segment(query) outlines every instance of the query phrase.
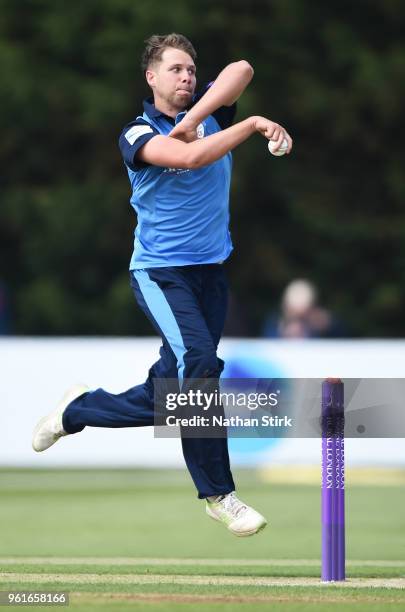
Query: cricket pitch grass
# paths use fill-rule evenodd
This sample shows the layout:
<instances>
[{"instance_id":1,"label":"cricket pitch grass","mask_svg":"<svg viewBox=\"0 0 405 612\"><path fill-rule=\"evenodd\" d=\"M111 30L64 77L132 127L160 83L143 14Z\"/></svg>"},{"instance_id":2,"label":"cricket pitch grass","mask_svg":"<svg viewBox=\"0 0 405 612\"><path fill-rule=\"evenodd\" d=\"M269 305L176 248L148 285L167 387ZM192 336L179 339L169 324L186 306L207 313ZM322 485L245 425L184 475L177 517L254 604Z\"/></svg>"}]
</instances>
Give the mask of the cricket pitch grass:
<instances>
[{"instance_id":1,"label":"cricket pitch grass","mask_svg":"<svg viewBox=\"0 0 405 612\"><path fill-rule=\"evenodd\" d=\"M77 611L118 610L173 611L184 610L201 611L324 610L327 606L335 610L405 610L405 489L402 478L373 485L347 481L346 514L347 536L347 582L340 584L321 584L320 576L320 485L264 482L257 472L234 470L240 497L265 515L270 523L263 532L250 538L235 538L223 527L205 515L204 503L199 500L185 470L47 470L1 469L0 474L1 497L0 512L0 591L69 592L69 609ZM35 606L35 610L49 610L49 606Z\"/></svg>"}]
</instances>

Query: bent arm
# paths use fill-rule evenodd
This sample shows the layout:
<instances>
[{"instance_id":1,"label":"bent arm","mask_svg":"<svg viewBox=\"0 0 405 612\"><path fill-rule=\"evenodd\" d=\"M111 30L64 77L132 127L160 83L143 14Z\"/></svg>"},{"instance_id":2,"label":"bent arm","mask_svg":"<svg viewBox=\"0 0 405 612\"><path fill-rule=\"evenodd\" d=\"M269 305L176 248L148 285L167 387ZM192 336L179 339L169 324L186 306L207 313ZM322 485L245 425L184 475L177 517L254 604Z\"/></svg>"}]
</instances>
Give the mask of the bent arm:
<instances>
[{"instance_id":1,"label":"bent arm","mask_svg":"<svg viewBox=\"0 0 405 612\"><path fill-rule=\"evenodd\" d=\"M202 97L188 112L185 118L187 123L197 125L216 110L222 106L230 106L235 103L252 79L254 72L250 64L244 60L229 64L221 71L213 83Z\"/></svg>"},{"instance_id":2,"label":"bent arm","mask_svg":"<svg viewBox=\"0 0 405 612\"><path fill-rule=\"evenodd\" d=\"M201 139L187 143L169 136L156 136L150 139L139 151L137 155L138 159L149 164L164 167L195 169L213 163L250 137L256 130L265 137L276 141L281 144L285 136L289 141L288 153L291 148L291 139L281 126L263 117L252 116L226 129Z\"/></svg>"},{"instance_id":3,"label":"bent arm","mask_svg":"<svg viewBox=\"0 0 405 612\"><path fill-rule=\"evenodd\" d=\"M252 79L254 73L253 69L247 61L243 60L229 64L223 69L213 83L201 98L187 113L180 123L174 128L170 134L171 138L179 138L185 140L193 140L195 136L194 132L198 124L222 106L231 106L240 96Z\"/></svg>"}]
</instances>

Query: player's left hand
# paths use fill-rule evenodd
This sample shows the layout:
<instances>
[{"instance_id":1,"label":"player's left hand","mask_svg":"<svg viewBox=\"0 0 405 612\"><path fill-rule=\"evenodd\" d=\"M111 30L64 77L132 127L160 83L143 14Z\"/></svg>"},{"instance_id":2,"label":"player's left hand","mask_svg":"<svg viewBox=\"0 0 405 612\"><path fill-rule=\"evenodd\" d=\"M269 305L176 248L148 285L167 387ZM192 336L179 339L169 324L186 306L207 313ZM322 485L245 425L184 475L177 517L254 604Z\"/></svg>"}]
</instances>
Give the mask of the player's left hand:
<instances>
[{"instance_id":1,"label":"player's left hand","mask_svg":"<svg viewBox=\"0 0 405 612\"><path fill-rule=\"evenodd\" d=\"M169 134L169 137L175 138L184 142L189 143L197 140L197 133L196 126L187 123L185 118L177 124L172 130Z\"/></svg>"}]
</instances>

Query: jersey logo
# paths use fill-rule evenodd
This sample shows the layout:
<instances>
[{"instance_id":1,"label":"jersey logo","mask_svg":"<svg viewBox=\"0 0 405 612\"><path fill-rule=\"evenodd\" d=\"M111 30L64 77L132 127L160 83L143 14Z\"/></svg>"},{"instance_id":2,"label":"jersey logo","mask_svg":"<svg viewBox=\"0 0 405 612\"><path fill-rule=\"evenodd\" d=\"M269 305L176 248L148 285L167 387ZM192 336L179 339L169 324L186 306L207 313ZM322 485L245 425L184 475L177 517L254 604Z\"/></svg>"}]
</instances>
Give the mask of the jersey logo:
<instances>
[{"instance_id":1,"label":"jersey logo","mask_svg":"<svg viewBox=\"0 0 405 612\"><path fill-rule=\"evenodd\" d=\"M198 139L202 139L203 138L205 133L204 125L205 124L201 123L197 126L196 133L197 131L197 137Z\"/></svg>"},{"instance_id":2,"label":"jersey logo","mask_svg":"<svg viewBox=\"0 0 405 612\"><path fill-rule=\"evenodd\" d=\"M128 141L130 145L133 145L136 140L140 137L148 133L153 133L153 131L151 127L146 125L135 125L126 132L125 135L126 140Z\"/></svg>"},{"instance_id":3,"label":"jersey logo","mask_svg":"<svg viewBox=\"0 0 405 612\"><path fill-rule=\"evenodd\" d=\"M183 174L191 171L190 170L190 169L169 168L165 168L163 172L166 173L174 173L177 175Z\"/></svg>"}]
</instances>

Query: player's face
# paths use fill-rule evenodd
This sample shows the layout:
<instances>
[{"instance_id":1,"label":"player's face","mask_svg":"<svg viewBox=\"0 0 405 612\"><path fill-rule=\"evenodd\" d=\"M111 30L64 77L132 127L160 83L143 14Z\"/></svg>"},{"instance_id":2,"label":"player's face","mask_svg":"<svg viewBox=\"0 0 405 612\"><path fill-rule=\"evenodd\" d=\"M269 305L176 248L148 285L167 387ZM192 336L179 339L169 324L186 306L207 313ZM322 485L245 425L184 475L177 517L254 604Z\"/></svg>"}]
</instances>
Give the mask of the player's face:
<instances>
[{"instance_id":1,"label":"player's face","mask_svg":"<svg viewBox=\"0 0 405 612\"><path fill-rule=\"evenodd\" d=\"M150 70L146 71L146 76L148 83L153 90L155 100L155 104L162 100L167 105L180 111L187 107L191 100L195 90L196 84L196 67L191 57L185 52L181 50L173 48L168 48L163 52L161 62L151 66Z\"/></svg>"}]
</instances>

